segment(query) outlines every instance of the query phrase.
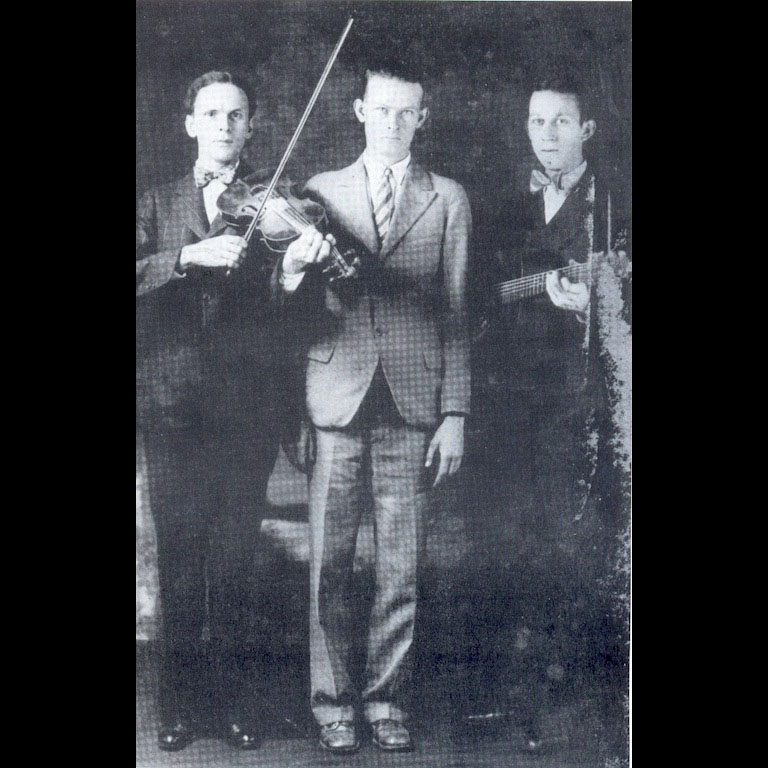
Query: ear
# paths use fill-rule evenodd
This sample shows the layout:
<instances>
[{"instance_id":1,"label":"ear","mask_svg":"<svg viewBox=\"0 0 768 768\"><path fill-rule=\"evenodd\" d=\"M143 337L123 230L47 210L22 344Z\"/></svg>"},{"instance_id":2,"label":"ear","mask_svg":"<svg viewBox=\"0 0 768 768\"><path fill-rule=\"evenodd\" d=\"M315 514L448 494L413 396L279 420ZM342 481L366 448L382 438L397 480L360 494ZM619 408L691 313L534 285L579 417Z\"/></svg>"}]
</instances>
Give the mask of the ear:
<instances>
[{"instance_id":1,"label":"ear","mask_svg":"<svg viewBox=\"0 0 768 768\"><path fill-rule=\"evenodd\" d=\"M365 122L364 101L358 98L353 103L353 109L357 118L359 122L364 123Z\"/></svg>"},{"instance_id":2,"label":"ear","mask_svg":"<svg viewBox=\"0 0 768 768\"><path fill-rule=\"evenodd\" d=\"M196 136L196 131L195 126L194 115L188 114L185 119L185 126L188 137L195 138Z\"/></svg>"},{"instance_id":3,"label":"ear","mask_svg":"<svg viewBox=\"0 0 768 768\"><path fill-rule=\"evenodd\" d=\"M596 120L591 120L584 121L581 126L582 135L581 137L582 143L586 142L595 134L596 130Z\"/></svg>"},{"instance_id":4,"label":"ear","mask_svg":"<svg viewBox=\"0 0 768 768\"><path fill-rule=\"evenodd\" d=\"M248 121L248 130L246 138L251 138L255 129L255 125L256 115L254 114Z\"/></svg>"},{"instance_id":5,"label":"ear","mask_svg":"<svg viewBox=\"0 0 768 768\"><path fill-rule=\"evenodd\" d=\"M420 109L419 115L419 119L416 126L417 131L423 126L427 119L429 115L429 110L426 106Z\"/></svg>"}]
</instances>

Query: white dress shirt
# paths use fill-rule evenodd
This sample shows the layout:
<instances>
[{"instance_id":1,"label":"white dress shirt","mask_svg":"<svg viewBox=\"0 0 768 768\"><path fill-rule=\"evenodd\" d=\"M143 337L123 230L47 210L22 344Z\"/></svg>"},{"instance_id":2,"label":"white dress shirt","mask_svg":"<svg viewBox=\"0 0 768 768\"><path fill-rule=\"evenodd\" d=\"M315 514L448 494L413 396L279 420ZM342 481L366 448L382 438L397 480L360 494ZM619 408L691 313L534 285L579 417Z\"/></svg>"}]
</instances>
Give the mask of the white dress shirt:
<instances>
[{"instance_id":1,"label":"white dress shirt","mask_svg":"<svg viewBox=\"0 0 768 768\"><path fill-rule=\"evenodd\" d=\"M394 164L390 165L370 156L367 150L363 154L363 162L366 172L366 182L369 201L372 205L372 189L378 188L387 168L391 169L394 179L393 217L396 209L403 180L411 160L411 154ZM297 289L305 275L305 271L293 274L286 274L281 271L279 281L286 293L292 293Z\"/></svg>"},{"instance_id":2,"label":"white dress shirt","mask_svg":"<svg viewBox=\"0 0 768 768\"><path fill-rule=\"evenodd\" d=\"M219 211L216 203L220 195L227 189L227 185L223 183L220 179L213 179L202 189L203 193L205 209L208 220L209 229Z\"/></svg>"},{"instance_id":3,"label":"white dress shirt","mask_svg":"<svg viewBox=\"0 0 768 768\"><path fill-rule=\"evenodd\" d=\"M587 163L585 159L578 167L564 175L561 180L561 185L565 182L566 189L562 189L551 184L545 187L543 191L545 212L545 223L549 223L562 206L571 190L578 182L585 173L587 167Z\"/></svg>"}]
</instances>

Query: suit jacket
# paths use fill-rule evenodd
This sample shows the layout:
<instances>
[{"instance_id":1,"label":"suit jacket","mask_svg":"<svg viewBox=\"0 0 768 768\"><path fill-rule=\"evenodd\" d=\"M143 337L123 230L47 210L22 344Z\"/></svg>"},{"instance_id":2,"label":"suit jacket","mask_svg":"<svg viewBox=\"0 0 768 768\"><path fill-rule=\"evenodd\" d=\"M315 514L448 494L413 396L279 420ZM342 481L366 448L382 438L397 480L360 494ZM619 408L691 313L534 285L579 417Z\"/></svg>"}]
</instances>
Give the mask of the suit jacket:
<instances>
[{"instance_id":1,"label":"suit jacket","mask_svg":"<svg viewBox=\"0 0 768 768\"><path fill-rule=\"evenodd\" d=\"M276 352L281 347L269 285L276 259L265 258L265 249L254 240L241 267L226 277L222 271L191 267L183 278L175 270L182 246L222 234L239 234L218 215L208 226L202 194L191 173L180 180L154 188L142 196L137 207L136 238L137 344L137 417L143 428L167 427L176 428L199 427L212 423L250 422L256 419L276 421L279 417L279 403L275 402L274 370L278 362Z\"/></svg>"},{"instance_id":2,"label":"suit jacket","mask_svg":"<svg viewBox=\"0 0 768 768\"><path fill-rule=\"evenodd\" d=\"M342 428L350 422L368 390L379 362L400 415L412 426L434 427L444 412L470 413L469 344L465 298L471 221L468 199L462 187L454 181L429 172L412 162L406 172L386 239L380 247L368 195L365 168L361 158L345 169L316 175L306 184L305 193L325 206L333 231L344 247L353 245L364 263L360 279L330 286L314 281L316 296L307 362L306 400L310 418L318 428ZM305 291L312 291L311 275L306 286Z\"/></svg>"}]
</instances>

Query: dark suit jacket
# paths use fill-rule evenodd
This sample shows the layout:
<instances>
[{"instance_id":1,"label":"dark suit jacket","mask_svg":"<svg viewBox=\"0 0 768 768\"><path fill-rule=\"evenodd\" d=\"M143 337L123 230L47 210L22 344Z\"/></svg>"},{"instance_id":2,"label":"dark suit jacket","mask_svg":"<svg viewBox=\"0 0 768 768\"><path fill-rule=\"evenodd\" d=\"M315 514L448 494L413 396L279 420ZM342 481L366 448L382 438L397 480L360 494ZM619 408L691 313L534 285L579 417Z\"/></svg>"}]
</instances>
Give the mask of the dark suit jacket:
<instances>
[{"instance_id":1,"label":"dark suit jacket","mask_svg":"<svg viewBox=\"0 0 768 768\"><path fill-rule=\"evenodd\" d=\"M140 425L146 429L159 427L184 428L268 420L273 423L279 419L279 404L275 399L275 370L281 345L269 285L276 259L254 239L242 266L226 277L222 271L191 267L183 278L175 272L181 247L212 236L238 233L218 216L208 227L202 194L190 174L179 180L153 189L142 196L137 207L136 238L137 350L137 414Z\"/></svg>"},{"instance_id":2,"label":"dark suit jacket","mask_svg":"<svg viewBox=\"0 0 768 768\"><path fill-rule=\"evenodd\" d=\"M365 265L359 281L321 288L307 360L307 407L313 423L320 428L340 428L349 424L367 391L380 362L399 414L412 426L435 427L441 415L449 411L469 413L470 400L469 344L465 298L471 218L467 197L459 183L426 171L413 161L405 174L390 228L380 250L369 200L364 166L361 158L343 170L316 175L306 185L306 193L325 207L334 233L345 245L354 244Z\"/></svg>"}]
</instances>

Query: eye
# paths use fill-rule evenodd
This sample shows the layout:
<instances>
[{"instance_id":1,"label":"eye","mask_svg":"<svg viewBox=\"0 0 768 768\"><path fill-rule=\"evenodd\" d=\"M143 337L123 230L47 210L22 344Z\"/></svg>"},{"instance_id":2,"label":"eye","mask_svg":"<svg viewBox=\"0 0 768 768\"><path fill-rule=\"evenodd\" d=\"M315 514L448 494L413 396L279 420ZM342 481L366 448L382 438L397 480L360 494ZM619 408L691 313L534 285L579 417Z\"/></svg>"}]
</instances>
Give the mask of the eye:
<instances>
[{"instance_id":1,"label":"eye","mask_svg":"<svg viewBox=\"0 0 768 768\"><path fill-rule=\"evenodd\" d=\"M558 123L561 125L569 125L572 123L571 122L570 118L565 117L561 117L559 118L558 119Z\"/></svg>"},{"instance_id":2,"label":"eye","mask_svg":"<svg viewBox=\"0 0 768 768\"><path fill-rule=\"evenodd\" d=\"M544 122L543 118L533 118L529 119L529 124L537 126L540 126L544 124Z\"/></svg>"}]
</instances>

